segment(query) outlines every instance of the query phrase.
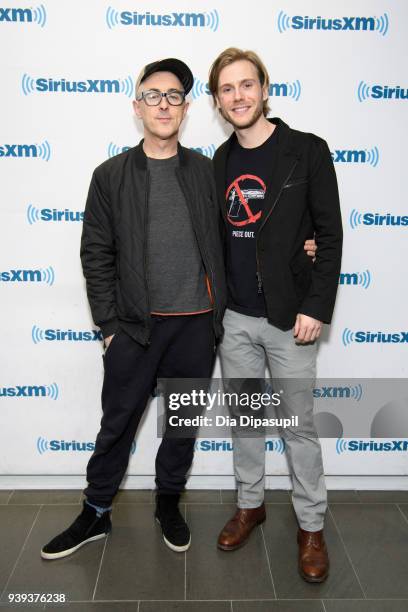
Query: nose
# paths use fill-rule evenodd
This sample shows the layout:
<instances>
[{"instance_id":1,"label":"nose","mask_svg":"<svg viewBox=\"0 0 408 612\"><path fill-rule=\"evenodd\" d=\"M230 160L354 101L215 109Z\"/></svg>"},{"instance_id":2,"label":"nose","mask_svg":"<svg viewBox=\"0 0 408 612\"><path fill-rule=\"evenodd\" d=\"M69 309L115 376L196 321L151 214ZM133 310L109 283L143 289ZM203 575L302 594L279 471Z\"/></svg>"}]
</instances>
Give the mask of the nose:
<instances>
[{"instance_id":1,"label":"nose","mask_svg":"<svg viewBox=\"0 0 408 612\"><path fill-rule=\"evenodd\" d=\"M161 101L159 106L161 110L166 110L169 108L169 104L167 98L167 96L162 96Z\"/></svg>"},{"instance_id":2,"label":"nose","mask_svg":"<svg viewBox=\"0 0 408 612\"><path fill-rule=\"evenodd\" d=\"M236 101L242 99L242 93L240 87L236 86L234 89L233 93L234 95L234 101Z\"/></svg>"}]
</instances>

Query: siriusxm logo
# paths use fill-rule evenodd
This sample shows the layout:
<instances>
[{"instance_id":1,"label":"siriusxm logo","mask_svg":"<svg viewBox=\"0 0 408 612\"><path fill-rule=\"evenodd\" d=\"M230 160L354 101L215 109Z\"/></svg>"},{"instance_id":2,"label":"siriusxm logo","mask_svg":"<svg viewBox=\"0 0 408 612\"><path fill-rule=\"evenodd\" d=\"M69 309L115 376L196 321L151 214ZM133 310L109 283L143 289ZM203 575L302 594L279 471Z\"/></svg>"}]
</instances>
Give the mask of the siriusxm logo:
<instances>
[{"instance_id":1,"label":"siriusxm logo","mask_svg":"<svg viewBox=\"0 0 408 612\"><path fill-rule=\"evenodd\" d=\"M396 100L404 99L404 100L408 99L408 88L403 88L399 85L393 86L376 84L371 86L361 80L357 88L357 97L360 102L370 99L376 100L381 99L398 99Z\"/></svg>"},{"instance_id":2,"label":"siriusxm logo","mask_svg":"<svg viewBox=\"0 0 408 612\"><path fill-rule=\"evenodd\" d=\"M49 329L43 330L34 325L31 334L33 342L37 344L43 341L56 341L60 342L64 341L73 342L80 342L103 341L102 331L93 329L84 331L77 331L70 329L66 330L56 329Z\"/></svg>"},{"instance_id":3,"label":"siriusxm logo","mask_svg":"<svg viewBox=\"0 0 408 612\"><path fill-rule=\"evenodd\" d=\"M9 158L39 158L49 162L51 155L51 148L47 140L40 144L6 144L0 145L0 157Z\"/></svg>"},{"instance_id":4,"label":"siriusxm logo","mask_svg":"<svg viewBox=\"0 0 408 612\"><path fill-rule=\"evenodd\" d=\"M132 147L128 146L123 146L117 145L112 142L108 146L108 154L109 158L113 157L127 151ZM207 157L212 158L215 152L216 148L214 144L209 145L204 147L191 147L191 149L196 151Z\"/></svg>"},{"instance_id":5,"label":"siriusxm logo","mask_svg":"<svg viewBox=\"0 0 408 612\"><path fill-rule=\"evenodd\" d=\"M381 227L404 227L408 226L408 215L396 215L389 213L383 214L371 212L360 213L357 209L352 209L349 218L349 222L352 229L356 229L359 225Z\"/></svg>"},{"instance_id":6,"label":"siriusxm logo","mask_svg":"<svg viewBox=\"0 0 408 612\"><path fill-rule=\"evenodd\" d=\"M128 146L120 146L115 144L111 142L108 146L108 155L110 158L115 156L128 150L132 147Z\"/></svg>"},{"instance_id":7,"label":"siriusxm logo","mask_svg":"<svg viewBox=\"0 0 408 612\"><path fill-rule=\"evenodd\" d=\"M368 150L367 149L361 150L336 150L331 153L332 158L334 163L365 163L370 165L373 167L377 167L379 160L379 151L377 147L373 147L372 149Z\"/></svg>"},{"instance_id":8,"label":"siriusxm logo","mask_svg":"<svg viewBox=\"0 0 408 612\"><path fill-rule=\"evenodd\" d=\"M26 213L26 217L29 224L32 225L40 221L49 222L83 222L84 211L75 211L68 209L61 210L46 208L39 209L30 204L27 208Z\"/></svg>"},{"instance_id":9,"label":"siriusxm logo","mask_svg":"<svg viewBox=\"0 0 408 612\"><path fill-rule=\"evenodd\" d=\"M37 7L25 8L18 8L0 7L0 23L11 22L34 23L44 28L47 17L45 8L42 4Z\"/></svg>"},{"instance_id":10,"label":"siriusxm logo","mask_svg":"<svg viewBox=\"0 0 408 612\"><path fill-rule=\"evenodd\" d=\"M313 397L317 399L325 398L330 399L351 399L356 401L360 401L362 397L363 393L362 384L358 384L351 387L350 386L340 387L326 387L326 386L314 388L313 391Z\"/></svg>"},{"instance_id":11,"label":"siriusxm logo","mask_svg":"<svg viewBox=\"0 0 408 612\"><path fill-rule=\"evenodd\" d=\"M373 440L368 441L362 440L346 440L340 437L336 442L336 451L338 455L348 451L353 452L408 452L408 440L394 440L377 442Z\"/></svg>"},{"instance_id":12,"label":"siriusxm logo","mask_svg":"<svg viewBox=\"0 0 408 612\"><path fill-rule=\"evenodd\" d=\"M76 452L78 451L93 452L95 448L95 443L88 441L79 441L73 440L69 441L61 440L48 440L42 437L38 437L36 445L38 453L41 455L48 451ZM131 454L133 455L136 451L136 442L133 440L131 448Z\"/></svg>"},{"instance_id":13,"label":"siriusxm logo","mask_svg":"<svg viewBox=\"0 0 408 612\"><path fill-rule=\"evenodd\" d=\"M362 272L340 273L339 280L339 284L342 285L360 286L366 289L370 286L371 282L371 274L369 270L366 270Z\"/></svg>"},{"instance_id":14,"label":"siriusxm logo","mask_svg":"<svg viewBox=\"0 0 408 612\"><path fill-rule=\"evenodd\" d=\"M57 400L59 395L59 389L57 383L53 383L50 385L42 385L36 386L28 385L19 385L11 387L0 387L0 397L14 397L18 398L22 397L26 398L49 397L50 399Z\"/></svg>"},{"instance_id":15,"label":"siriusxm logo","mask_svg":"<svg viewBox=\"0 0 408 612\"><path fill-rule=\"evenodd\" d=\"M389 19L387 13L385 13L379 17L373 16L363 17L365 16L346 16L335 18L327 18L319 16L315 17L297 15L291 16L287 15L284 11L280 11L277 17L277 27L279 32L283 33L290 29L294 30L321 31L352 31L356 32L367 31L375 31L384 36L387 34L389 26Z\"/></svg>"},{"instance_id":16,"label":"siriusxm logo","mask_svg":"<svg viewBox=\"0 0 408 612\"><path fill-rule=\"evenodd\" d=\"M200 439L195 442L195 451L210 452L233 452L233 443L228 440L214 440ZM265 450L278 452L279 454L283 454L285 447L285 441L281 438L273 438L275 439L265 441Z\"/></svg>"},{"instance_id":17,"label":"siriusxm logo","mask_svg":"<svg viewBox=\"0 0 408 612\"><path fill-rule=\"evenodd\" d=\"M129 97L133 97L134 85L133 80L131 76L121 79L108 80L92 79L88 79L79 81L62 78L57 80L53 78L34 78L24 73L22 78L21 85L24 95L28 95L35 92L46 93L91 93L114 94L124 94Z\"/></svg>"},{"instance_id":18,"label":"siriusxm logo","mask_svg":"<svg viewBox=\"0 0 408 612\"><path fill-rule=\"evenodd\" d=\"M270 83L269 90L269 97L289 97L297 101L299 100L301 93L301 84L299 80L296 80L292 82L280 82ZM191 92L194 100L204 95L211 95L208 82L206 83L195 77L193 87Z\"/></svg>"},{"instance_id":19,"label":"siriusxm logo","mask_svg":"<svg viewBox=\"0 0 408 612\"><path fill-rule=\"evenodd\" d=\"M269 87L269 97L289 97L297 101L299 100L301 93L301 85L299 80L291 82L271 83Z\"/></svg>"},{"instance_id":20,"label":"siriusxm logo","mask_svg":"<svg viewBox=\"0 0 408 612\"><path fill-rule=\"evenodd\" d=\"M345 327L342 334L342 342L345 347L352 343L382 343L401 344L408 343L408 332L404 331L391 333L387 333L380 331L377 332L365 331L360 330L355 332Z\"/></svg>"},{"instance_id":21,"label":"siriusxm logo","mask_svg":"<svg viewBox=\"0 0 408 612\"><path fill-rule=\"evenodd\" d=\"M109 29L119 26L159 27L207 28L214 32L218 30L219 24L219 16L216 9L209 11L197 13L175 12L163 14L148 11L144 12L128 11L119 11L109 6L106 12L106 23Z\"/></svg>"},{"instance_id":22,"label":"siriusxm logo","mask_svg":"<svg viewBox=\"0 0 408 612\"><path fill-rule=\"evenodd\" d=\"M0 271L0 282L29 282L44 283L49 285L53 285L55 280L55 274L54 270L51 266L45 269L38 269L34 270L30 269L21 269L15 270L13 269L5 271Z\"/></svg>"},{"instance_id":23,"label":"siriusxm logo","mask_svg":"<svg viewBox=\"0 0 408 612\"><path fill-rule=\"evenodd\" d=\"M216 148L214 144L211 144L205 147L191 147L191 149L196 151L209 158L210 158L211 160L215 153Z\"/></svg>"}]
</instances>

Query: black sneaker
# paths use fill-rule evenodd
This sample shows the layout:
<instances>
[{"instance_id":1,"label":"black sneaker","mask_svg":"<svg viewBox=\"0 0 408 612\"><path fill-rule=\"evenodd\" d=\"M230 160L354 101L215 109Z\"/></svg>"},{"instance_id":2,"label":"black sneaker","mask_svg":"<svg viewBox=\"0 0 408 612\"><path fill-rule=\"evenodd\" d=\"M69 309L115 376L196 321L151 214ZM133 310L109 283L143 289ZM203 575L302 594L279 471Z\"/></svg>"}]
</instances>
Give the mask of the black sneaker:
<instances>
[{"instance_id":1,"label":"black sneaker","mask_svg":"<svg viewBox=\"0 0 408 612\"><path fill-rule=\"evenodd\" d=\"M163 537L164 541L169 548L177 552L183 552L189 549L191 542L191 537L189 528L179 510L178 503L180 498L180 494L172 494L168 495L162 494L158 494L156 498L156 506L155 517L162 529Z\"/></svg>"},{"instance_id":2,"label":"black sneaker","mask_svg":"<svg viewBox=\"0 0 408 612\"><path fill-rule=\"evenodd\" d=\"M55 537L45 546L41 549L41 558L50 560L61 558L70 555L86 543L104 538L111 530L110 512L108 511L98 515L96 510L84 501L82 512L75 520L70 527Z\"/></svg>"}]
</instances>

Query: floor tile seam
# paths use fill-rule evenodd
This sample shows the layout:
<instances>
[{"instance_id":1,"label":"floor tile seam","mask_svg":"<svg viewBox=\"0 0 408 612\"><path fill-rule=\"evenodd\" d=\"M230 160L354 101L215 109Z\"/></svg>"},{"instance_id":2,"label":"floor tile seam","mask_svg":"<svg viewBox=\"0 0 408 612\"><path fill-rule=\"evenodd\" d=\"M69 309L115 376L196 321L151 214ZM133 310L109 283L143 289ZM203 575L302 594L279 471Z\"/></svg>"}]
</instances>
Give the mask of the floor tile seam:
<instances>
[{"instance_id":1,"label":"floor tile seam","mask_svg":"<svg viewBox=\"0 0 408 612\"><path fill-rule=\"evenodd\" d=\"M407 516L403 513L402 509L401 509L399 504L396 504L396 505L404 520L408 525L408 520Z\"/></svg>"},{"instance_id":2,"label":"floor tile seam","mask_svg":"<svg viewBox=\"0 0 408 612\"><path fill-rule=\"evenodd\" d=\"M229 601L233 603L260 602L283 602L300 601L304 602L319 601L325 602L339 601L376 602L387 601L408 602L408 598L394 598L390 597L384 598L334 598L325 597L324 599L304 598L298 598L256 599L252 598L244 599L235 599L231 600L230 598L224 599L188 599L187 603L223 603ZM186 601L182 599L140 599L96 599L94 600L70 600L66 602L69 604L86 603L90 604L107 603L159 603L163 602L182 603Z\"/></svg>"},{"instance_id":3,"label":"floor tile seam","mask_svg":"<svg viewBox=\"0 0 408 612\"><path fill-rule=\"evenodd\" d=\"M99 578L102 566L104 556L109 536L109 534L108 534L105 539L104 545L101 557L99 564L98 573L96 579L94 588L92 596L92 601L94 601L98 583Z\"/></svg>"},{"instance_id":4,"label":"floor tile seam","mask_svg":"<svg viewBox=\"0 0 408 612\"><path fill-rule=\"evenodd\" d=\"M328 511L332 519L334 525L339 537L348 560L351 566L356 577L361 590L364 596L364 599L367 599L367 596L364 590L359 577L353 563L339 528L332 512L330 508L328 508Z\"/></svg>"},{"instance_id":5,"label":"floor tile seam","mask_svg":"<svg viewBox=\"0 0 408 612\"><path fill-rule=\"evenodd\" d=\"M12 570L0 595L0 601L2 601L4 595L12 578L25 548L27 542L29 538L43 506L41 504L34 518L31 526L27 534L13 567Z\"/></svg>"},{"instance_id":6,"label":"floor tile seam","mask_svg":"<svg viewBox=\"0 0 408 612\"><path fill-rule=\"evenodd\" d=\"M269 555L268 550L266 544L266 540L263 528L263 526L261 523L260 528L261 532L265 551L266 553L267 562L270 576L272 584L274 596L275 599L277 599L276 589L275 586L271 567Z\"/></svg>"}]
</instances>

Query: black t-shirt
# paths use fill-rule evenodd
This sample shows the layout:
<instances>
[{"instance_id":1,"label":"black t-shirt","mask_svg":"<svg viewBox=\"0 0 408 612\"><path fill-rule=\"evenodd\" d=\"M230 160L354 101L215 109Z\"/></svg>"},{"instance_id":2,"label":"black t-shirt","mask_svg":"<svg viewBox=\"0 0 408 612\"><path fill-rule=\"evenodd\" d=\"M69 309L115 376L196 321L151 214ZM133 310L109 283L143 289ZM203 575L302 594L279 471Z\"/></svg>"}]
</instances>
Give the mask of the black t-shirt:
<instances>
[{"instance_id":1,"label":"black t-shirt","mask_svg":"<svg viewBox=\"0 0 408 612\"><path fill-rule=\"evenodd\" d=\"M276 127L271 136L260 146L253 148L243 148L235 137L231 145L227 163L226 189L227 225L227 266L228 308L240 313L256 317L266 316L266 308L263 292L258 286L256 258L256 239L257 233L264 220L264 200L266 192L269 187L276 156L278 137Z\"/></svg>"}]
</instances>

